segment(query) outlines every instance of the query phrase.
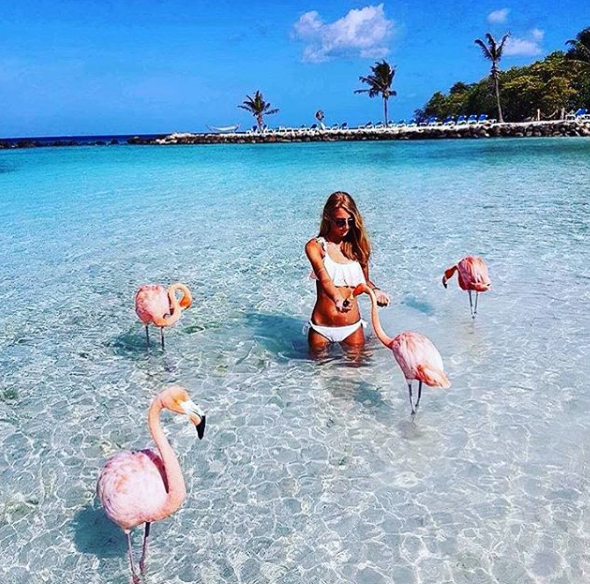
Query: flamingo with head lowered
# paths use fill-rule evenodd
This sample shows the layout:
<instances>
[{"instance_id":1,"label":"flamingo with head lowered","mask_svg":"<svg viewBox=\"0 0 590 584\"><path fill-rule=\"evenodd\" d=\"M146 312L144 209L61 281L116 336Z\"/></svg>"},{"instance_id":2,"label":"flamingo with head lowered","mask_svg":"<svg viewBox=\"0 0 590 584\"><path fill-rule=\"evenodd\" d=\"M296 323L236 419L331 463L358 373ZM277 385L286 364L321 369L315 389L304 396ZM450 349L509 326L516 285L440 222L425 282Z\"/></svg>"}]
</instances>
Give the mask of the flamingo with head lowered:
<instances>
[{"instance_id":1,"label":"flamingo with head lowered","mask_svg":"<svg viewBox=\"0 0 590 584\"><path fill-rule=\"evenodd\" d=\"M385 333L381 325L378 313L378 307L376 295L366 284L360 284L353 290L353 296L357 296L363 293L369 294L371 301L371 315L373 327L378 338L385 346L392 350L393 354L403 373L408 387L410 403L413 417L416 413L420 402L423 383L432 387L450 388L450 383L444 371L444 366L440 354L432 342L424 336L415 332L403 332L392 338ZM418 380L418 396L415 405L413 399L412 384L413 380Z\"/></svg>"},{"instance_id":2,"label":"flamingo with head lowered","mask_svg":"<svg viewBox=\"0 0 590 584\"><path fill-rule=\"evenodd\" d=\"M135 297L135 310L139 318L145 326L147 343L149 348L149 323L161 328L161 347L164 348L164 328L175 323L180 319L181 311L190 307L192 303L192 297L188 287L180 283L176 283L171 285L168 289L161 285L143 285L137 291ZM176 295L177 290L183 294L179 300Z\"/></svg>"},{"instance_id":3,"label":"flamingo with head lowered","mask_svg":"<svg viewBox=\"0 0 590 584\"><path fill-rule=\"evenodd\" d=\"M478 298L479 293L489 290L491 283L488 273L487 266L483 259L477 256L467 256L454 265L445 270L442 280L443 286L447 289L447 282L457 271L459 285L462 290L468 291L470 304L471 315L474 320L477 313ZM473 304L472 295L472 291L476 291L475 298L475 305Z\"/></svg>"},{"instance_id":4,"label":"flamingo with head lowered","mask_svg":"<svg viewBox=\"0 0 590 584\"><path fill-rule=\"evenodd\" d=\"M148 412L148 424L149 430L158 450L123 451L116 454L107 461L99 477L97 487L97 495L108 517L123 529L127 538L130 565L133 583L138 584L139 580L135 570L130 533L133 528L145 522L145 528L142 554L139 566L142 573L145 569L149 533L151 523L166 518L179 509L186 497L186 488L178 460L162 429L160 422L160 413L164 408L178 414L186 415L195 426L199 439L203 437L207 418L200 407L191 400L186 390L179 386L173 386L161 392L152 402Z\"/></svg>"}]
</instances>

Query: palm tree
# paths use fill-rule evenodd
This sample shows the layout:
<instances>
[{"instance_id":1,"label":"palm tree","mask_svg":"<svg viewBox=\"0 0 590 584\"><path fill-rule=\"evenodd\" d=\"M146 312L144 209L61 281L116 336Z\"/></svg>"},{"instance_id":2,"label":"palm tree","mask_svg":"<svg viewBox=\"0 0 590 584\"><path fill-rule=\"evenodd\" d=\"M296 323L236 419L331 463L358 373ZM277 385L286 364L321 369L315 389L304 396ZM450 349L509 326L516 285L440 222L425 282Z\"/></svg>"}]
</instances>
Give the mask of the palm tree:
<instances>
[{"instance_id":1,"label":"palm tree","mask_svg":"<svg viewBox=\"0 0 590 584\"><path fill-rule=\"evenodd\" d=\"M388 123L388 113L387 106L389 97L397 95L397 92L391 88L392 83L395 72L395 68L391 67L389 63L384 60L376 63L371 68L372 73L366 77L360 76L358 80L370 86L369 88L356 90L354 93L367 93L372 98L379 95L382 97L384 109L384 120L386 127Z\"/></svg>"},{"instance_id":2,"label":"palm tree","mask_svg":"<svg viewBox=\"0 0 590 584\"><path fill-rule=\"evenodd\" d=\"M502 57L505 44L511 33L506 33L498 43L490 33L486 33L487 44L480 39L476 39L474 42L481 47L484 57L492 62L491 71L490 75L493 81L498 109L498 122L504 122L503 118L500 100L499 81L499 72L498 64Z\"/></svg>"},{"instance_id":3,"label":"palm tree","mask_svg":"<svg viewBox=\"0 0 590 584\"><path fill-rule=\"evenodd\" d=\"M261 92L258 89L255 93L253 98L247 95L247 99L240 105L237 106L240 108L249 111L256 119L259 131L262 131L264 127L263 115L271 115L280 111L277 108L271 109L271 104L265 101Z\"/></svg>"},{"instance_id":4,"label":"palm tree","mask_svg":"<svg viewBox=\"0 0 590 584\"><path fill-rule=\"evenodd\" d=\"M583 30L577 35L575 39L570 39L565 43L570 46L570 48L567 53L568 58L584 64L588 67L590 67L590 27Z\"/></svg>"}]
</instances>

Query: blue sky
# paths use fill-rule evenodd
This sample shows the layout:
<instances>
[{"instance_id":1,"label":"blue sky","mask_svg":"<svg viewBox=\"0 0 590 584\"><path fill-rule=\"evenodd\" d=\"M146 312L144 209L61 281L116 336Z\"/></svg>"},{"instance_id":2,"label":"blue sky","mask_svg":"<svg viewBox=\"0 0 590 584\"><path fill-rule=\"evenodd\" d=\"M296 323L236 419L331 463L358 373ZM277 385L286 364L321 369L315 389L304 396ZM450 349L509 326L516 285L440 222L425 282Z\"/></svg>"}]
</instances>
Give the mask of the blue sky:
<instances>
[{"instance_id":1,"label":"blue sky","mask_svg":"<svg viewBox=\"0 0 590 584\"><path fill-rule=\"evenodd\" d=\"M590 3L578 0L511 2L506 0L398 1L376 2L299 0L238 2L231 0L0 0L0 136L25 136L205 131L205 124L222 125L240 122L244 129L255 121L236 105L258 88L280 113L267 119L270 126L310 124L318 107L325 111L327 123L347 121L352 124L381 119L381 101L352 93L361 86L358 80L378 58L384 57L397 67L394 85L399 94L389 102L392 118L408 117L437 90L446 91L454 81L476 81L489 70L473 40L489 31L498 36L508 30L514 35L502 68L531 62L555 50L564 49L564 42L590 23Z\"/></svg>"}]
</instances>

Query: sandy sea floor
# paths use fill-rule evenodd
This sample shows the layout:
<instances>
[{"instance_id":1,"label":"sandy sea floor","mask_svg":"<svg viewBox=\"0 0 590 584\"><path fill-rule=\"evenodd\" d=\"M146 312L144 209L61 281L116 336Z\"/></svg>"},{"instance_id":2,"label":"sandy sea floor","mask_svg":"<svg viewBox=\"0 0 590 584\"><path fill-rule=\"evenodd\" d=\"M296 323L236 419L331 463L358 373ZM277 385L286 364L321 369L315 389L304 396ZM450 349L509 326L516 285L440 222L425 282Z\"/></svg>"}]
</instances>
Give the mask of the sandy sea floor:
<instances>
[{"instance_id":1,"label":"sandy sea floor","mask_svg":"<svg viewBox=\"0 0 590 584\"><path fill-rule=\"evenodd\" d=\"M154 525L146 583L243 583L565 584L590 582L589 450L590 446L590 245L590 140L567 138L497 141L228 146L69 148L0 152L0 456L0 581L10 584L129 582L124 533L105 517L95 498L95 483L105 459L116 451L149 445L145 415L151 399L168 384L182 383L208 412L208 432L201 442L184 420L166 415L162 421L181 462L189 493L183 508L172 517ZM389 351L371 338L362 359L348 359L337 347L321 362L309 360L302 328L315 301L302 246L316 231L325 197L338 188L352 193L364 215L374 248L371 276L392 298L391 307L380 312L387 333L416 330L431 338L442 354L452 385L450 390L426 390L416 423L411 423L404 380ZM167 349L146 351L143 332L133 312L133 294L139 284L182 281L192 288L195 304L167 334ZM481 298L478 320L471 322L467 297L453 282L446 292L440 284L443 269L470 252L487 260L494 288Z\"/></svg>"}]
</instances>

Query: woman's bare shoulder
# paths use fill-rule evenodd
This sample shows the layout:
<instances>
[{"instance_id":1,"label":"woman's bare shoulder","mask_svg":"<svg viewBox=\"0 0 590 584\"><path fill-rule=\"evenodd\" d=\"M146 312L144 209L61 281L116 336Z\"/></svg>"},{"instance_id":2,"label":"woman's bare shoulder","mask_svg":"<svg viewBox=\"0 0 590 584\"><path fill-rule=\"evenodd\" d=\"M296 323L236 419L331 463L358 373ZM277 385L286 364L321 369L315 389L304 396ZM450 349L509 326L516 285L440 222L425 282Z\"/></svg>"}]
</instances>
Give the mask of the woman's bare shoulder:
<instances>
[{"instance_id":1,"label":"woman's bare shoulder","mask_svg":"<svg viewBox=\"0 0 590 584\"><path fill-rule=\"evenodd\" d=\"M317 237L313 237L306 243L305 248L306 250L315 249L321 249L321 244Z\"/></svg>"},{"instance_id":2,"label":"woman's bare shoulder","mask_svg":"<svg viewBox=\"0 0 590 584\"><path fill-rule=\"evenodd\" d=\"M317 237L314 237L308 241L305 246L305 250L308 256L311 254L315 255L316 254L322 255L322 246Z\"/></svg>"}]
</instances>

